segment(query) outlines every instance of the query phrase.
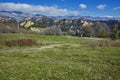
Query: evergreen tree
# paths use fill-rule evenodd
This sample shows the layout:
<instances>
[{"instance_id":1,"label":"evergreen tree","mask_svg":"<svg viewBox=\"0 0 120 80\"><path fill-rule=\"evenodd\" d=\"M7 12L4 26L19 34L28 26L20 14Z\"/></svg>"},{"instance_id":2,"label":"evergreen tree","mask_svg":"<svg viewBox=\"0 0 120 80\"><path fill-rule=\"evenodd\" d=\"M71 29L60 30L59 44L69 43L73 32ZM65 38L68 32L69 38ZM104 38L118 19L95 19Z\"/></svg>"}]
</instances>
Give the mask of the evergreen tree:
<instances>
[{"instance_id":1,"label":"evergreen tree","mask_svg":"<svg viewBox=\"0 0 120 80\"><path fill-rule=\"evenodd\" d=\"M112 38L113 40L117 40L118 38L118 25L115 25L113 29L113 37Z\"/></svg>"}]
</instances>

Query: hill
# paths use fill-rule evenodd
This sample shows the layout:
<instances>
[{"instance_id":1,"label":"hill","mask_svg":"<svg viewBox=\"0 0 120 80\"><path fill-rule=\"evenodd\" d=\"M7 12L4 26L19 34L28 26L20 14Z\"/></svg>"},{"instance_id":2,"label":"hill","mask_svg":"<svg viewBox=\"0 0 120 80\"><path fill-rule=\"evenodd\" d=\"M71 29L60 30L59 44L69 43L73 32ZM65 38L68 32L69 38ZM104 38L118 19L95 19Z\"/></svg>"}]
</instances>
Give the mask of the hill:
<instances>
[{"instance_id":1,"label":"hill","mask_svg":"<svg viewBox=\"0 0 120 80\"><path fill-rule=\"evenodd\" d=\"M1 22L1 32L5 30L7 30L8 33L9 32L11 31L8 31L8 26L10 26L11 30L13 30L13 32L19 32L17 31L18 29L18 25L16 24L19 24L21 30L18 31L21 32L26 32L25 30L36 32L39 34L46 34L46 31L51 30L50 32L56 32L58 31L53 31L57 29L54 28L56 27L60 29L62 33L59 34L61 34L77 36L92 37L110 37L113 33L114 26L117 25L118 27L118 33L120 36L120 20L118 20L114 18L112 19L113 18L105 19L104 16L101 20L98 16L97 18L99 19L89 19L89 17L86 17L78 16L75 18L72 17L74 16L69 16L69 18L65 17L61 18L53 16L45 16L41 14L34 14L34 15L17 11L1 11L0 13L1 17L1 21L3 19L5 20ZM3 25L4 25L6 29L2 30L3 28L2 24ZM11 22L11 24L10 25L6 25L6 23L8 23ZM53 28L47 29L50 27L53 27L51 26L56 26ZM14 28L13 26L12 24L14 24ZM54 29L52 30L50 29Z\"/></svg>"}]
</instances>

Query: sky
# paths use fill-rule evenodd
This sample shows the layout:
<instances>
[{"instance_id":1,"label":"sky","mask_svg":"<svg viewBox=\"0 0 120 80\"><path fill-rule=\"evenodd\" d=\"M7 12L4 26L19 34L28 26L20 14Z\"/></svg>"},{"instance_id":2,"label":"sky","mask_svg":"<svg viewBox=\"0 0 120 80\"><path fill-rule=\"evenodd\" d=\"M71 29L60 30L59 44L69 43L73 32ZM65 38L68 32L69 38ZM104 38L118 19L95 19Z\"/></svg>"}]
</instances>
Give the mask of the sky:
<instances>
[{"instance_id":1,"label":"sky","mask_svg":"<svg viewBox=\"0 0 120 80\"><path fill-rule=\"evenodd\" d=\"M120 0L0 0L0 10L15 11L20 11L28 13L39 14L43 14L49 16L75 16L79 15L84 16L107 16L111 17L112 16L119 16L120 18Z\"/></svg>"}]
</instances>

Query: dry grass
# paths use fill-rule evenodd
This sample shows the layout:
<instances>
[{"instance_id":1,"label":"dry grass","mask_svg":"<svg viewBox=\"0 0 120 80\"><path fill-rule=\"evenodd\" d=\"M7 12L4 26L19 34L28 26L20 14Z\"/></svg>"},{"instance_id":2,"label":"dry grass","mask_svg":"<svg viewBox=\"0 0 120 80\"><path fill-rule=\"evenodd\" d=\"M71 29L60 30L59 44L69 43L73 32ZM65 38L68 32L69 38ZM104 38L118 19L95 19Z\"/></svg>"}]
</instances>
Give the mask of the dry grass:
<instances>
[{"instance_id":1,"label":"dry grass","mask_svg":"<svg viewBox=\"0 0 120 80\"><path fill-rule=\"evenodd\" d=\"M0 45L4 45L5 41L1 40L0 41Z\"/></svg>"},{"instance_id":2,"label":"dry grass","mask_svg":"<svg viewBox=\"0 0 120 80\"><path fill-rule=\"evenodd\" d=\"M92 47L120 47L120 42L116 42L111 40L85 40L87 41L83 42L83 44L88 45Z\"/></svg>"},{"instance_id":3,"label":"dry grass","mask_svg":"<svg viewBox=\"0 0 120 80\"><path fill-rule=\"evenodd\" d=\"M16 39L18 40L13 40L5 41L5 45L9 46L7 47L16 46L32 46L37 44L35 40L31 39Z\"/></svg>"}]
</instances>

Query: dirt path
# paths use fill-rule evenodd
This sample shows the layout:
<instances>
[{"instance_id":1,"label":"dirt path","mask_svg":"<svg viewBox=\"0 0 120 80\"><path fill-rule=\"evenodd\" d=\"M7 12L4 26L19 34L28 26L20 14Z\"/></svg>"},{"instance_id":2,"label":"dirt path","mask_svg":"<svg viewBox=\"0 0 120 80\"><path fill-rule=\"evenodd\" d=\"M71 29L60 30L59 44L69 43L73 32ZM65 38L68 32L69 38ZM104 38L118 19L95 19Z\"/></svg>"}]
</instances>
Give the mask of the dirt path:
<instances>
[{"instance_id":1,"label":"dirt path","mask_svg":"<svg viewBox=\"0 0 120 80\"><path fill-rule=\"evenodd\" d=\"M49 45L37 47L27 48L29 47L22 49L24 48L13 48L9 50L1 50L0 53L7 53L20 52L37 52L42 50L49 49L56 47L58 47L63 45L65 44L52 44L54 45Z\"/></svg>"}]
</instances>

